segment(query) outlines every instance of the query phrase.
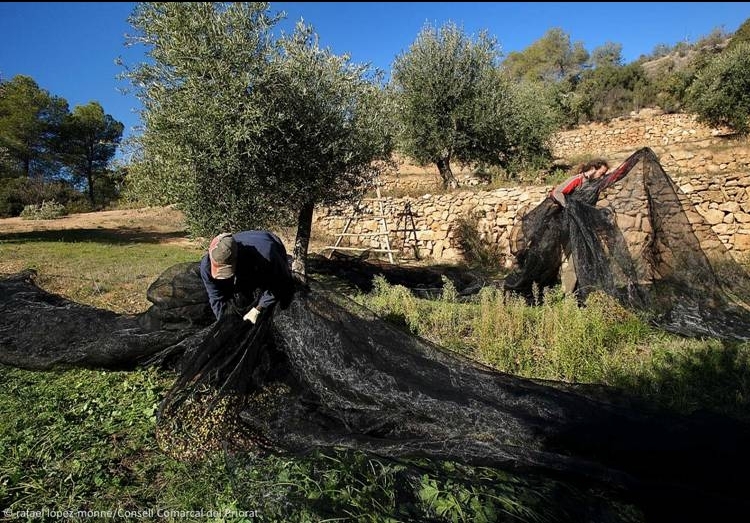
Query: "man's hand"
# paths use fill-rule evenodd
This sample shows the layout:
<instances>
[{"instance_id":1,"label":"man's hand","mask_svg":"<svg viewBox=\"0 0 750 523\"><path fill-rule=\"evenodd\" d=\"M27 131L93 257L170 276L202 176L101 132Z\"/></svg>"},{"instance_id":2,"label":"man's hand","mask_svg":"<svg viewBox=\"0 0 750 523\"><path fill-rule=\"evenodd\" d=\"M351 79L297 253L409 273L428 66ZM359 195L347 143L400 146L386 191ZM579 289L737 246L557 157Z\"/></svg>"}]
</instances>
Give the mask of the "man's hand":
<instances>
[{"instance_id":1,"label":"man's hand","mask_svg":"<svg viewBox=\"0 0 750 523\"><path fill-rule=\"evenodd\" d=\"M243 317L243 320L249 321L254 324L256 323L257 319L260 314L260 310L254 307Z\"/></svg>"}]
</instances>

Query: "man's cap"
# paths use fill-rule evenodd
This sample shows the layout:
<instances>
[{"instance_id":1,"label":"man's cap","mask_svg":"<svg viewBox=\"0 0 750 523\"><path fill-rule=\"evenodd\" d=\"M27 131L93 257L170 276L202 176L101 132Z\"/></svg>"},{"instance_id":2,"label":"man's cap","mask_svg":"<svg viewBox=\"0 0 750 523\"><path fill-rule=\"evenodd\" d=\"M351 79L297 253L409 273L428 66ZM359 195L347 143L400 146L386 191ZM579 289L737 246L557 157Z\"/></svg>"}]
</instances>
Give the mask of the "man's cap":
<instances>
[{"instance_id":1,"label":"man's cap","mask_svg":"<svg viewBox=\"0 0 750 523\"><path fill-rule=\"evenodd\" d=\"M211 242L208 251L211 267L211 274L214 279L227 279L233 277L236 262L237 248L237 244L231 233L222 233L215 237Z\"/></svg>"}]
</instances>

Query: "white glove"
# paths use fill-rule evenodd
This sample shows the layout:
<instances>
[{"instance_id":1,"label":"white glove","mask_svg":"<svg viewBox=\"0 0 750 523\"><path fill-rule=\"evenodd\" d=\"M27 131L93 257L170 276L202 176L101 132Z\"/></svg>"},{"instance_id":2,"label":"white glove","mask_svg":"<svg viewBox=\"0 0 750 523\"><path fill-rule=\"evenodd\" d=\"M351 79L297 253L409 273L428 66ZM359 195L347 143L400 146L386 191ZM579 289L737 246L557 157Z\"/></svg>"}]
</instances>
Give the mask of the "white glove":
<instances>
[{"instance_id":1,"label":"white glove","mask_svg":"<svg viewBox=\"0 0 750 523\"><path fill-rule=\"evenodd\" d=\"M254 324L256 323L257 319L260 314L260 310L254 307L243 317L243 320L249 321Z\"/></svg>"}]
</instances>

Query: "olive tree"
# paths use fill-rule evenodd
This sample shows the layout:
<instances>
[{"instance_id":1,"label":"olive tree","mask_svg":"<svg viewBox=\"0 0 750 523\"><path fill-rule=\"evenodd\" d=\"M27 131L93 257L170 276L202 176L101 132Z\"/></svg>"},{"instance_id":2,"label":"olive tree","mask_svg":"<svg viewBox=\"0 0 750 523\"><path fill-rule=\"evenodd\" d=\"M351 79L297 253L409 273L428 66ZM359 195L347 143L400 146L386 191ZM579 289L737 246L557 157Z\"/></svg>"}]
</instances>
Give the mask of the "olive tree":
<instances>
[{"instance_id":1,"label":"olive tree","mask_svg":"<svg viewBox=\"0 0 750 523\"><path fill-rule=\"evenodd\" d=\"M152 201L181 204L192 233L210 236L220 231L296 224L297 234L294 250L296 271L303 273L315 204L332 203L359 195L377 171L377 160L390 157L390 142L381 87L374 72L320 47L312 29L299 23L292 34L276 38L272 30L280 18L269 13L267 3L149 3L139 5L130 22L139 30L138 39L150 47L150 61L124 73L133 81L143 102L145 127L136 164L131 171L131 186L137 190L152 192Z\"/></svg>"},{"instance_id":2,"label":"olive tree","mask_svg":"<svg viewBox=\"0 0 750 523\"><path fill-rule=\"evenodd\" d=\"M266 118L271 129L263 135L259 158L266 167L258 177L278 203L296 212L298 228L295 243L295 271L304 273L302 254L307 252L315 204L333 204L359 196L390 158L392 149L390 135L388 100L383 89L381 75L370 71L369 67L350 63L348 56L337 56L319 46L318 39L310 27L298 23L294 34L279 41L280 53L274 56L260 89L263 95Z\"/></svg>"},{"instance_id":3,"label":"olive tree","mask_svg":"<svg viewBox=\"0 0 750 523\"><path fill-rule=\"evenodd\" d=\"M495 40L483 32L474 40L454 24L449 22L440 29L425 26L407 52L397 56L393 68L393 86L398 106L396 118L399 123L399 145L402 151L423 165L434 163L437 167L445 187L456 188L457 182L450 167L453 160L466 164L474 162L505 167L520 165L530 159L529 155L548 154L546 143L554 128L547 125L548 116L553 117L556 113L545 97L539 97L536 108L527 104L525 94L535 89L528 82L523 89L498 68L499 51ZM536 118L544 114L544 123Z\"/></svg>"},{"instance_id":4,"label":"olive tree","mask_svg":"<svg viewBox=\"0 0 750 523\"><path fill-rule=\"evenodd\" d=\"M493 139L498 137L482 132L492 125L493 114L477 110L481 106L485 108L491 104L491 81L499 55L496 42L484 32L474 41L452 22L439 29L425 26L407 52L398 55L393 66L393 82L399 105L397 115L400 122L400 146L403 151L423 165L434 163L437 167L445 187L456 188L457 184L450 165L453 158L464 162L474 160L479 149L493 148Z\"/></svg>"}]
</instances>

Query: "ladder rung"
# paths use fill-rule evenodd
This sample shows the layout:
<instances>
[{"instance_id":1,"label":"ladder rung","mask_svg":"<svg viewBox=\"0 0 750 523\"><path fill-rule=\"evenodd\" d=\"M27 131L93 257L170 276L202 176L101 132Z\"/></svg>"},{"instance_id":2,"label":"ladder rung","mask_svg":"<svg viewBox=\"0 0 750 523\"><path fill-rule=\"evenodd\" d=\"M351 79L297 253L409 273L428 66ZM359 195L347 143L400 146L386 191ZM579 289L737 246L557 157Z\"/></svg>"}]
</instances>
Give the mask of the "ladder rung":
<instances>
[{"instance_id":1,"label":"ladder rung","mask_svg":"<svg viewBox=\"0 0 750 523\"><path fill-rule=\"evenodd\" d=\"M354 207L355 213L359 214L358 220L380 220L382 227L385 231L365 233L346 233L354 218L350 216L342 232L337 235L336 245L323 247L323 250L342 251L349 251L387 253L391 263L395 263L393 254L398 254L398 251L391 249L390 241L390 237L386 220L390 217L376 214L366 215L366 209L374 213L378 211L384 212L384 202L387 198L383 198L380 189L380 182L375 182L374 187L376 191L376 197L361 198ZM386 248L377 248L343 247L339 246L343 237L358 237L376 237L380 236L385 238L385 244ZM367 206L361 204L363 201L370 202L380 202L379 209L374 209L375 205L368 206L372 209L367 209Z\"/></svg>"}]
</instances>

